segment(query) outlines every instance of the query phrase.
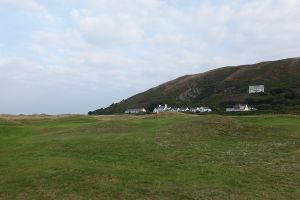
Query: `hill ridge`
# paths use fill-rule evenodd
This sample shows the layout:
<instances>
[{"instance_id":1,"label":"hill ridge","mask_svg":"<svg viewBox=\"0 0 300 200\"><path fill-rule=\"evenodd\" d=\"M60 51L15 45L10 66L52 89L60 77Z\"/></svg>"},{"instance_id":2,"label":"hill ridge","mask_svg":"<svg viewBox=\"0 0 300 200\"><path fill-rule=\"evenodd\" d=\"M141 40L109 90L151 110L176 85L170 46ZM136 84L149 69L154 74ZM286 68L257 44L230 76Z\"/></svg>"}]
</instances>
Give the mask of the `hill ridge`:
<instances>
[{"instance_id":1,"label":"hill ridge","mask_svg":"<svg viewBox=\"0 0 300 200\"><path fill-rule=\"evenodd\" d=\"M153 109L156 105L165 103L178 106L182 105L186 106L201 105L205 105L210 106L219 111L224 110L225 107L237 103L247 103L259 107L260 110L268 110L273 107L280 107L280 111L288 107L298 108L300 104L299 97L300 91L300 57L295 58L289 58L280 60L259 62L260 63L252 64L233 66L228 66L210 70L202 73L184 75L173 80L164 83L140 93L134 95L118 103L115 103L108 107L89 112L89 114L106 114L123 113L125 109L130 108L144 107L149 110ZM258 94L252 95L248 94L248 89L249 85L261 85L265 85L266 90L264 94Z\"/></svg>"}]
</instances>

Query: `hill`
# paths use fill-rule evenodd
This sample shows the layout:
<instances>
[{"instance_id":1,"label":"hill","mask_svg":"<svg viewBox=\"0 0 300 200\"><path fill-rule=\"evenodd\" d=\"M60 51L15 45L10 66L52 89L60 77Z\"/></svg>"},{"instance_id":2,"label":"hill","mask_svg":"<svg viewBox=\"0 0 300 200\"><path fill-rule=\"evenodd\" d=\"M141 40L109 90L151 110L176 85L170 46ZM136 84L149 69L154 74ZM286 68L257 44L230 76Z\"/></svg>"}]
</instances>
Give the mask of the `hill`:
<instances>
[{"instance_id":1,"label":"hill","mask_svg":"<svg viewBox=\"0 0 300 200\"><path fill-rule=\"evenodd\" d=\"M104 114L123 113L125 109L130 108L144 107L150 110L159 104L167 104L179 106L187 106L204 105L209 106L218 111L222 111L226 106L230 106L237 103L247 103L258 108L260 110L276 110L280 112L293 111L299 112L300 108L300 58L292 58L276 61L262 62L257 64L225 67L198 74L183 76L131 97L118 103L115 103L108 107L89 112L89 114ZM265 85L265 93L261 94L248 94L249 85Z\"/></svg>"}]
</instances>

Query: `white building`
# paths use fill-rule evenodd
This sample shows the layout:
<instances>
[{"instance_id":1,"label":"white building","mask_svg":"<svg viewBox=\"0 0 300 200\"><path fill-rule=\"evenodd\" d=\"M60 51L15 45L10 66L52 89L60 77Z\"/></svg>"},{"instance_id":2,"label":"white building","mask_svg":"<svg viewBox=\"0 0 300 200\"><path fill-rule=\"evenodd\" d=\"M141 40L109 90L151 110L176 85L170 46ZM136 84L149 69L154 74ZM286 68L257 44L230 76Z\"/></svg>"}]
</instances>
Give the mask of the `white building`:
<instances>
[{"instance_id":1,"label":"white building","mask_svg":"<svg viewBox=\"0 0 300 200\"><path fill-rule=\"evenodd\" d=\"M191 107L190 112L202 112L200 113L206 112L210 112L213 110L208 107L195 107L197 108L192 108Z\"/></svg>"},{"instance_id":2,"label":"white building","mask_svg":"<svg viewBox=\"0 0 300 200\"><path fill-rule=\"evenodd\" d=\"M168 107L166 103L165 106L160 105L156 108L154 108L153 113L170 112L211 112L212 110L208 107L201 107L191 108L191 109L188 107L180 107L182 108L174 107Z\"/></svg>"},{"instance_id":3,"label":"white building","mask_svg":"<svg viewBox=\"0 0 300 200\"><path fill-rule=\"evenodd\" d=\"M232 108L226 108L226 112L241 112L254 110L255 109L250 107L246 104L238 104L236 105Z\"/></svg>"},{"instance_id":4,"label":"white building","mask_svg":"<svg viewBox=\"0 0 300 200\"><path fill-rule=\"evenodd\" d=\"M232 108L226 108L226 112L237 112L250 111L250 109L247 104L238 104L236 105Z\"/></svg>"},{"instance_id":5,"label":"white building","mask_svg":"<svg viewBox=\"0 0 300 200\"><path fill-rule=\"evenodd\" d=\"M208 107L200 107L200 112L212 112L212 109Z\"/></svg>"},{"instance_id":6,"label":"white building","mask_svg":"<svg viewBox=\"0 0 300 200\"><path fill-rule=\"evenodd\" d=\"M128 109L123 113L128 114L133 114L146 113L146 109L144 108L138 108L134 109Z\"/></svg>"},{"instance_id":7,"label":"white building","mask_svg":"<svg viewBox=\"0 0 300 200\"><path fill-rule=\"evenodd\" d=\"M257 85L253 86L249 86L249 94L258 93L264 93L264 85Z\"/></svg>"},{"instance_id":8,"label":"white building","mask_svg":"<svg viewBox=\"0 0 300 200\"><path fill-rule=\"evenodd\" d=\"M153 113L156 113L165 112L171 109L169 108L168 107L166 103L165 106L161 106L160 104L157 108L154 108Z\"/></svg>"}]
</instances>

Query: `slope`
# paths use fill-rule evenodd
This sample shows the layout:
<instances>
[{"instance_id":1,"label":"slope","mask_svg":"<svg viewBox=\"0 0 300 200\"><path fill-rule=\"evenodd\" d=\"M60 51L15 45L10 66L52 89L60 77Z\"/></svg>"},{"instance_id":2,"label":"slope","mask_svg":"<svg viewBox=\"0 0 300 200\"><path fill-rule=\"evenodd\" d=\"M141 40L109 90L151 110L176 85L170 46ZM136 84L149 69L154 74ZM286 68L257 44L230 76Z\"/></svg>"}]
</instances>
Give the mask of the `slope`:
<instances>
[{"instance_id":1,"label":"slope","mask_svg":"<svg viewBox=\"0 0 300 200\"><path fill-rule=\"evenodd\" d=\"M122 113L127 108L145 107L150 111L154 106L165 103L178 106L182 106L207 105L212 107L216 110L222 110L227 106L237 103L247 103L257 107L261 110L267 110L276 107L280 110L284 110L284 107L295 107L299 108L300 70L300 58L291 58L277 61L262 62L257 64L231 67L225 67L194 75L186 75L153 88L124 100L119 103L113 104L109 107L90 112L90 114L105 114ZM249 85L257 85L260 84L265 85L265 94L248 94L248 89Z\"/></svg>"}]
</instances>

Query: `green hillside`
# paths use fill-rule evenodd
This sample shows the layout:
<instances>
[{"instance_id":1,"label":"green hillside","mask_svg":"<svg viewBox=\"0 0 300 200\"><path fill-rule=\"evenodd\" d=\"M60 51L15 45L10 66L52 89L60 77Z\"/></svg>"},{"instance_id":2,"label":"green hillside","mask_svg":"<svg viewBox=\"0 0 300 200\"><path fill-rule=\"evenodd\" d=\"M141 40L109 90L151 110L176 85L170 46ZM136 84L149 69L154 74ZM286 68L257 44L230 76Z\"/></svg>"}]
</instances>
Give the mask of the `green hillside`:
<instances>
[{"instance_id":1,"label":"green hillside","mask_svg":"<svg viewBox=\"0 0 300 200\"><path fill-rule=\"evenodd\" d=\"M212 115L201 116L178 114L166 114L155 118L151 115L137 116L79 116L57 117L0 117L0 199L6 200L59 199L71 200L88 199L190 199L300 199L299 181L300 177L300 137L299 133L300 125L298 116L286 115L268 115L235 117Z\"/></svg>"},{"instance_id":2,"label":"green hillside","mask_svg":"<svg viewBox=\"0 0 300 200\"><path fill-rule=\"evenodd\" d=\"M210 106L215 110L222 111L226 107L238 103L247 103L258 108L260 110L275 110L279 112L289 112L300 113L300 58L293 58L282 60L258 63L258 64L219 68L214 70L199 74L184 76L163 84L142 93L133 96L119 103L112 104L111 107L99 109L88 114L102 114L123 113L125 109L130 108L144 107L151 111L155 105L168 103L170 105L179 106L186 105L184 106L203 105ZM249 85L265 85L265 94L248 94L248 89Z\"/></svg>"}]
</instances>

